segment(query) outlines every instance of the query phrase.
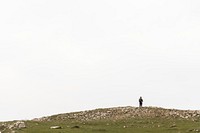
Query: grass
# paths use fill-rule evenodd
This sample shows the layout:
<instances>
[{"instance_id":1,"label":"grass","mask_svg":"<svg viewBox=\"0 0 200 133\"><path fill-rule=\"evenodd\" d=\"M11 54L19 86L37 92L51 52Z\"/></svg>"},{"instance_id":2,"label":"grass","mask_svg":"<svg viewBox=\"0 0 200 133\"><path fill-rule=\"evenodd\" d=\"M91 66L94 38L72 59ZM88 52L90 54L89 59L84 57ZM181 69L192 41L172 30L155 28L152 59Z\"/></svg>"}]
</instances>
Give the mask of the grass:
<instances>
[{"instance_id":1,"label":"grass","mask_svg":"<svg viewBox=\"0 0 200 133\"><path fill-rule=\"evenodd\" d=\"M130 119L126 119L114 121L115 120L108 120L90 121L84 122L68 121L70 120L64 121L58 121L54 120L49 122L40 122L28 121L26 122L27 128L19 130L16 130L16 133L177 133L196 132L200 132L200 120L192 121L192 120L169 118L168 119L154 118L132 118ZM57 125L62 127L62 129L50 129L51 126L55 126Z\"/></svg>"}]
</instances>

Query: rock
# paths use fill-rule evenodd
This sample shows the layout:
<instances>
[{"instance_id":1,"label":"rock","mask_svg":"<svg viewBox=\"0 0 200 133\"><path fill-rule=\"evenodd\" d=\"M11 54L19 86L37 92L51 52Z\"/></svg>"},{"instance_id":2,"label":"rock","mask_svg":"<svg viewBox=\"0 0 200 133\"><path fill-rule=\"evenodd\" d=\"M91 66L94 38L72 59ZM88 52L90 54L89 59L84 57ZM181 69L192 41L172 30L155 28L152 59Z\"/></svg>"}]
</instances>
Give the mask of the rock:
<instances>
[{"instance_id":1,"label":"rock","mask_svg":"<svg viewBox=\"0 0 200 133\"><path fill-rule=\"evenodd\" d=\"M19 129L26 128L25 122L21 121L18 121L8 126L9 129Z\"/></svg>"},{"instance_id":2,"label":"rock","mask_svg":"<svg viewBox=\"0 0 200 133\"><path fill-rule=\"evenodd\" d=\"M174 124L170 126L172 128L177 127L176 124Z\"/></svg>"},{"instance_id":3,"label":"rock","mask_svg":"<svg viewBox=\"0 0 200 133\"><path fill-rule=\"evenodd\" d=\"M199 129L195 129L195 132L199 132L200 130Z\"/></svg>"},{"instance_id":4,"label":"rock","mask_svg":"<svg viewBox=\"0 0 200 133\"><path fill-rule=\"evenodd\" d=\"M50 129L62 129L62 127L60 126L51 126Z\"/></svg>"},{"instance_id":5,"label":"rock","mask_svg":"<svg viewBox=\"0 0 200 133\"><path fill-rule=\"evenodd\" d=\"M0 124L0 130L2 130L0 131L5 130L6 126L7 125L2 124L1 126ZM2 132L0 132L0 133L1 133Z\"/></svg>"},{"instance_id":6,"label":"rock","mask_svg":"<svg viewBox=\"0 0 200 133\"><path fill-rule=\"evenodd\" d=\"M18 123L18 128L21 129L22 128L26 128L26 126L24 122L18 122L17 125Z\"/></svg>"}]
</instances>

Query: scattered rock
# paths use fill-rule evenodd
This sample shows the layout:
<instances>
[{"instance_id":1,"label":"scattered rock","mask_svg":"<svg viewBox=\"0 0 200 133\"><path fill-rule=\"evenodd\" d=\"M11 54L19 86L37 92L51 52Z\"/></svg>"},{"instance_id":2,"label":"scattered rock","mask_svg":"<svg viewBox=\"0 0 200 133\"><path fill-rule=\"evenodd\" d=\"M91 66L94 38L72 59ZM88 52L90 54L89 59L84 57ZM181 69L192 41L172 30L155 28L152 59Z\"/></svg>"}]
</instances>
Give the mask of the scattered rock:
<instances>
[{"instance_id":1,"label":"scattered rock","mask_svg":"<svg viewBox=\"0 0 200 133\"><path fill-rule=\"evenodd\" d=\"M190 132L200 132L200 129L189 129L191 130L187 130Z\"/></svg>"},{"instance_id":2,"label":"scattered rock","mask_svg":"<svg viewBox=\"0 0 200 133\"><path fill-rule=\"evenodd\" d=\"M189 119L193 120L198 119L200 118L200 111L182 110L170 109L166 109L155 107L142 107L144 108L133 107L127 106L129 107L118 107L112 108L98 109L86 111L69 113L57 115L51 117L46 120L53 120L51 119L60 120L67 120L65 119L76 121L80 121L84 122L86 121L107 119L115 121L116 120L118 120L126 118L153 118L157 117L164 118L172 118Z\"/></svg>"},{"instance_id":3,"label":"scattered rock","mask_svg":"<svg viewBox=\"0 0 200 133\"><path fill-rule=\"evenodd\" d=\"M2 124L1 126L0 124L0 131L4 130L6 129L6 125ZM0 133L1 133L2 132L0 132Z\"/></svg>"},{"instance_id":4,"label":"scattered rock","mask_svg":"<svg viewBox=\"0 0 200 133\"><path fill-rule=\"evenodd\" d=\"M21 121L18 121L8 126L9 129L19 129L26 128L25 122Z\"/></svg>"},{"instance_id":5,"label":"scattered rock","mask_svg":"<svg viewBox=\"0 0 200 133\"><path fill-rule=\"evenodd\" d=\"M47 117L43 117L41 118L35 118L31 120L34 121L39 122L42 121L49 121L49 118Z\"/></svg>"}]
</instances>

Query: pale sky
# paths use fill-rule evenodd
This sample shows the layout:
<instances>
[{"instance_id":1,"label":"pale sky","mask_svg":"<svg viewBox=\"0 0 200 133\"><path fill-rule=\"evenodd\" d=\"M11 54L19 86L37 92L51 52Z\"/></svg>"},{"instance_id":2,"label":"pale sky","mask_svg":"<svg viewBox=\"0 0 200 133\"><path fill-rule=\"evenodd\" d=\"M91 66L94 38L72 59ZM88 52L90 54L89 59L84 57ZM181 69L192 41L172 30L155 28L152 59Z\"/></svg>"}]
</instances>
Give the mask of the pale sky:
<instances>
[{"instance_id":1,"label":"pale sky","mask_svg":"<svg viewBox=\"0 0 200 133\"><path fill-rule=\"evenodd\" d=\"M0 93L0 120L29 119L61 113L99 108L122 106L138 106L138 100L141 95L144 100L144 106L155 106L167 108L186 109L200 109L199 101L200 75L200 0L5 0L0 2Z\"/></svg>"}]
</instances>

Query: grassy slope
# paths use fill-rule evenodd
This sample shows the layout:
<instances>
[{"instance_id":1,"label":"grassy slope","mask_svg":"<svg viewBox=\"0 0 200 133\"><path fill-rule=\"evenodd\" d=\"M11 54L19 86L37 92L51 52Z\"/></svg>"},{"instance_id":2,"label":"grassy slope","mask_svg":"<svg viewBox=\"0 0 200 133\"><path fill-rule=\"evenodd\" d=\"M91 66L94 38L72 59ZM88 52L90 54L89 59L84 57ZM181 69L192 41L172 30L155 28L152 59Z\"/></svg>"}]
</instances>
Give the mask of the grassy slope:
<instances>
[{"instance_id":1,"label":"grassy slope","mask_svg":"<svg viewBox=\"0 0 200 133\"><path fill-rule=\"evenodd\" d=\"M104 132L107 133L178 133L193 132L192 130L196 129L200 129L200 120L192 121L193 120L173 119L147 118L132 118L130 119L126 119L115 121L104 120L100 121L92 121L83 123L83 122L62 121L39 122L28 121L27 123L27 127L26 129L18 130L17 133L100 133ZM55 125L58 125L62 127L62 129L50 129L50 127ZM78 126L81 128L71 128L74 126Z\"/></svg>"}]
</instances>

